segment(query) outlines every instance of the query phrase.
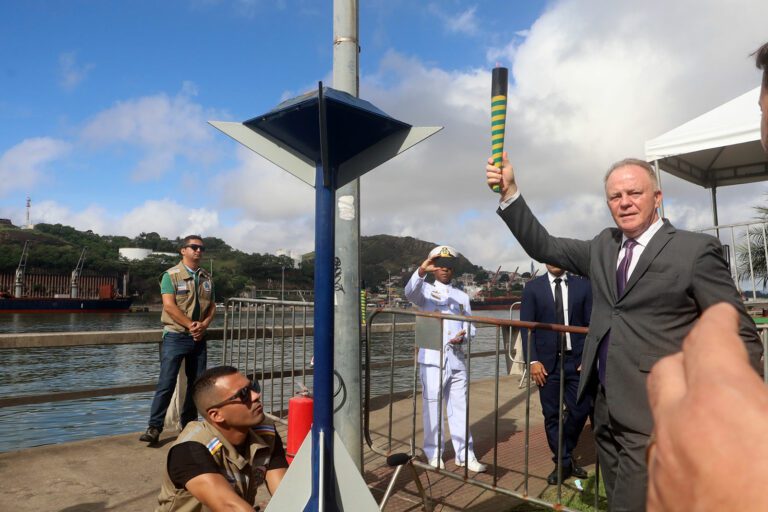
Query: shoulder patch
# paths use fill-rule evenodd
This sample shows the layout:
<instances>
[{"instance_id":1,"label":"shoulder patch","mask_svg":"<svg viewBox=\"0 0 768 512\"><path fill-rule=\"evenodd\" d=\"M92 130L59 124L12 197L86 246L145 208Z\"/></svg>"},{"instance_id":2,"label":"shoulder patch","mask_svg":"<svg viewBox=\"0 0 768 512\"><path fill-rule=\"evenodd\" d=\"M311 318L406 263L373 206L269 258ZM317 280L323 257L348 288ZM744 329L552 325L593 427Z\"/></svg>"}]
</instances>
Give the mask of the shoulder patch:
<instances>
[{"instance_id":1,"label":"shoulder patch","mask_svg":"<svg viewBox=\"0 0 768 512\"><path fill-rule=\"evenodd\" d=\"M180 269L178 268L173 268L171 269L170 269L166 272L170 275L171 274L175 274L180 273Z\"/></svg>"},{"instance_id":2,"label":"shoulder patch","mask_svg":"<svg viewBox=\"0 0 768 512\"><path fill-rule=\"evenodd\" d=\"M219 439L217 438L219 437L214 437L206 446L206 447L212 455L214 455L221 449L223 445Z\"/></svg>"}]
</instances>

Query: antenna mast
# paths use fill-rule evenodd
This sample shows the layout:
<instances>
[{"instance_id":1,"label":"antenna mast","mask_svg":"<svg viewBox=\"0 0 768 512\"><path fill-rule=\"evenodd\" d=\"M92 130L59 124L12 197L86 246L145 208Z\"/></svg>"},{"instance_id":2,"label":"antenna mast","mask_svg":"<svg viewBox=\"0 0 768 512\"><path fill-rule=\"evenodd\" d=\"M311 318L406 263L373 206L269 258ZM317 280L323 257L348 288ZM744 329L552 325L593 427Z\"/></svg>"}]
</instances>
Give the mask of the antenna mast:
<instances>
[{"instance_id":1,"label":"antenna mast","mask_svg":"<svg viewBox=\"0 0 768 512\"><path fill-rule=\"evenodd\" d=\"M31 223L31 200L30 196L26 196L26 222L24 226L25 229L33 229L34 226Z\"/></svg>"}]
</instances>

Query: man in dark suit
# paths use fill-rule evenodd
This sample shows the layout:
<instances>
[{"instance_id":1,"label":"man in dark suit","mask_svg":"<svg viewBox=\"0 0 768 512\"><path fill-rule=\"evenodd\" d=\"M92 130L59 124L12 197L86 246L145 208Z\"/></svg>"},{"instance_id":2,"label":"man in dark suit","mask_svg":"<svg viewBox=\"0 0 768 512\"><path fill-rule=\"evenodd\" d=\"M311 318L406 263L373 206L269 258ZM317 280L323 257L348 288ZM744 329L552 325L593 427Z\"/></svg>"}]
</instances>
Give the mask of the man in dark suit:
<instances>
[{"instance_id":1,"label":"man in dark suit","mask_svg":"<svg viewBox=\"0 0 768 512\"><path fill-rule=\"evenodd\" d=\"M531 330L530 353L528 358L528 329L522 329L522 343L532 380L538 385L548 444L553 454L553 461L557 464L559 420L563 410L560 400L560 369L563 368L564 400L567 410L563 420L562 461L562 481L570 477L587 478L587 471L576 465L571 457L590 411L592 402L590 397L578 402L577 396L585 334L561 333L545 329ZM520 313L520 320L529 322L550 323L574 326L588 326L592 304L591 287L587 279L567 274L560 268L547 264L547 274L529 281L524 288ZM547 479L550 486L558 483L557 465Z\"/></svg>"},{"instance_id":2,"label":"man in dark suit","mask_svg":"<svg viewBox=\"0 0 768 512\"><path fill-rule=\"evenodd\" d=\"M501 202L497 211L530 257L590 278L593 291L593 312L583 354L579 398L583 398L587 389L597 387L594 409L595 439L611 511L645 511L647 480L645 451L653 425L646 388L646 379L650 369L660 358L679 351L684 337L704 310L715 303L728 302L737 309L740 319L740 335L756 369L762 349L754 323L747 313L733 282L719 242L712 236L678 230L656 212L662 197L653 167L641 160L628 159L615 163L605 175L605 190L607 203L617 228L606 228L589 241L554 237L540 224L519 193L512 168L505 154L501 170L490 161L486 167L488 184L501 186Z\"/></svg>"}]
</instances>

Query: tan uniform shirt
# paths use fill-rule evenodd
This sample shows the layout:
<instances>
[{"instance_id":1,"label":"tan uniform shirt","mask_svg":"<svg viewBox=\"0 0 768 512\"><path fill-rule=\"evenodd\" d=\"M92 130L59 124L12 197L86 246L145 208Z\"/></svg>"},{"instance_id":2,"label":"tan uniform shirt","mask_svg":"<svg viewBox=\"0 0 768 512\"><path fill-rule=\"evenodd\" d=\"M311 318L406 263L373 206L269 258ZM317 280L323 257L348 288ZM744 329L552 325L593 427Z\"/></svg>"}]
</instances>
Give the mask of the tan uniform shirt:
<instances>
[{"instance_id":1,"label":"tan uniform shirt","mask_svg":"<svg viewBox=\"0 0 768 512\"><path fill-rule=\"evenodd\" d=\"M234 491L250 504L254 505L258 487L263 481L273 453L275 438L275 429L272 424L266 423L252 428L247 441L247 458L243 456L209 423L193 421L189 423L179 435L173 446L187 442L197 442L203 444L211 454L219 467L221 473L231 485ZM158 500L159 504L154 512L203 512L208 510L193 496L185 488L177 489L171 480L166 468Z\"/></svg>"}]
</instances>

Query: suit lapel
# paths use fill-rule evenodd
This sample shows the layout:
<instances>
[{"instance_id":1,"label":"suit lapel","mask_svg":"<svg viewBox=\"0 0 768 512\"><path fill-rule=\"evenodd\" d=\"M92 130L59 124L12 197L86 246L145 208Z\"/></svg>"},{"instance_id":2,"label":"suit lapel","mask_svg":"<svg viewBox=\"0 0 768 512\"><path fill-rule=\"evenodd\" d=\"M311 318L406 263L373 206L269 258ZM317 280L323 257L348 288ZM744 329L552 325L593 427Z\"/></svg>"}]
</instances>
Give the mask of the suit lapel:
<instances>
[{"instance_id":1,"label":"suit lapel","mask_svg":"<svg viewBox=\"0 0 768 512\"><path fill-rule=\"evenodd\" d=\"M676 232L675 228L665 219L663 225L651 239L641 255L625 287L624 295L626 295L647 270L650 264L657 256L667 243L671 240L671 236Z\"/></svg>"},{"instance_id":2,"label":"suit lapel","mask_svg":"<svg viewBox=\"0 0 768 512\"><path fill-rule=\"evenodd\" d=\"M540 293L542 294L550 312L551 312L551 318L554 318L555 314L555 302L554 297L549 279L549 275L545 273L545 275L541 277L540 288Z\"/></svg>"}]
</instances>

